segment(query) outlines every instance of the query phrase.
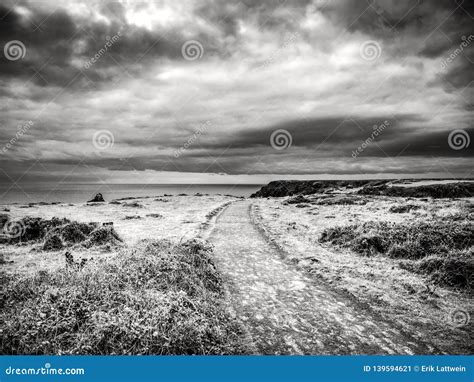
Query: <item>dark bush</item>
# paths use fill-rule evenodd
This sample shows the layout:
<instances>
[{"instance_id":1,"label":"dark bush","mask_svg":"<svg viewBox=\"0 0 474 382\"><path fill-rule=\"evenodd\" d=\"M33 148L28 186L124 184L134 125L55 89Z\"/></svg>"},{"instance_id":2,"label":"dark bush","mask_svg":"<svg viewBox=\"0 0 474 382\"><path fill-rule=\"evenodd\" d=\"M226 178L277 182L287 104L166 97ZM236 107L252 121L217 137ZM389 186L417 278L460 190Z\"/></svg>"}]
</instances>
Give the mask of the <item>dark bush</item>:
<instances>
[{"instance_id":1,"label":"dark bush","mask_svg":"<svg viewBox=\"0 0 474 382\"><path fill-rule=\"evenodd\" d=\"M45 239L45 241L43 245L43 250L50 251L55 251L64 248L64 245L62 241L60 236L56 234L48 234Z\"/></svg>"},{"instance_id":2,"label":"dark bush","mask_svg":"<svg viewBox=\"0 0 474 382\"><path fill-rule=\"evenodd\" d=\"M123 241L114 229L113 226L103 226L97 228L91 232L87 240L82 244L87 248L95 246L109 245L113 246L117 246L122 245Z\"/></svg>"},{"instance_id":3,"label":"dark bush","mask_svg":"<svg viewBox=\"0 0 474 382\"><path fill-rule=\"evenodd\" d=\"M68 244L74 244L82 242L86 240L88 235L97 227L97 223L81 223L74 221L58 227L56 227L50 232L60 235L64 242Z\"/></svg>"},{"instance_id":4,"label":"dark bush","mask_svg":"<svg viewBox=\"0 0 474 382\"><path fill-rule=\"evenodd\" d=\"M472 288L473 260L471 249L473 245L473 224L469 221L460 221L448 218L432 222L411 224L377 223L371 222L341 227L335 227L324 230L320 237L320 241L349 248L359 254L368 255L382 254L395 259L409 260L400 263L403 268L419 273L429 275L433 282L441 285L465 288Z\"/></svg>"},{"instance_id":5,"label":"dark bush","mask_svg":"<svg viewBox=\"0 0 474 382\"><path fill-rule=\"evenodd\" d=\"M399 265L405 269L418 273L428 275L434 283L445 286L472 290L474 287L474 260L472 252L468 253L459 252L455 252L448 255L442 256L437 255L424 258L418 261L411 261L403 262Z\"/></svg>"},{"instance_id":6,"label":"dark bush","mask_svg":"<svg viewBox=\"0 0 474 382\"><path fill-rule=\"evenodd\" d=\"M389 210L389 212L394 213L407 213L412 211L413 210L417 210L421 208L420 206L411 204L407 204L405 205L396 205L392 206Z\"/></svg>"}]
</instances>

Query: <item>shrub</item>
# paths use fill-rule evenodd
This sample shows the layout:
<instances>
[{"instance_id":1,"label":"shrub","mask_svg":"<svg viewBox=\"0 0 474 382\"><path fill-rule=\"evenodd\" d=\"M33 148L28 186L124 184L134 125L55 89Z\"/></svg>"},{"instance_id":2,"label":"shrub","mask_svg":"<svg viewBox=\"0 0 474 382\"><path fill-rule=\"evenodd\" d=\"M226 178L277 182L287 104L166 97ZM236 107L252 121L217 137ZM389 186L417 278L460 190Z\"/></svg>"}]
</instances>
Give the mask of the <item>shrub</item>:
<instances>
[{"instance_id":1,"label":"shrub","mask_svg":"<svg viewBox=\"0 0 474 382\"><path fill-rule=\"evenodd\" d=\"M215 354L244 353L241 328L227 313L223 299L222 281L205 246L198 243L187 243L172 247L169 242L144 242L131 249L124 250L99 266L89 262L80 270L65 269L39 272L32 276L0 275L4 290L4 308L0 313L3 324L1 354Z\"/></svg>"},{"instance_id":2,"label":"shrub","mask_svg":"<svg viewBox=\"0 0 474 382\"><path fill-rule=\"evenodd\" d=\"M412 211L413 210L417 210L421 208L420 206L411 204L407 204L405 205L395 205L391 207L390 206L389 212L394 213L407 213Z\"/></svg>"},{"instance_id":3,"label":"shrub","mask_svg":"<svg viewBox=\"0 0 474 382\"><path fill-rule=\"evenodd\" d=\"M438 255L427 257L415 262L403 262L399 265L403 268L418 273L428 275L434 283L445 286L472 290L474 287L474 261L472 253L456 252L458 253L452 253L446 256L438 256Z\"/></svg>"},{"instance_id":4,"label":"shrub","mask_svg":"<svg viewBox=\"0 0 474 382\"><path fill-rule=\"evenodd\" d=\"M142 208L144 208L143 205L135 201L133 202L123 203L122 205L125 207Z\"/></svg>"},{"instance_id":5,"label":"shrub","mask_svg":"<svg viewBox=\"0 0 474 382\"><path fill-rule=\"evenodd\" d=\"M10 219L10 218L8 214L5 214L1 213L0 216L0 230L2 230L6 222L7 223Z\"/></svg>"},{"instance_id":6,"label":"shrub","mask_svg":"<svg viewBox=\"0 0 474 382\"><path fill-rule=\"evenodd\" d=\"M25 217L19 220L19 225L23 228L20 236L12 238L8 241L11 243L22 242L34 241L38 241L43 240L47 233L53 228L71 222L66 218L61 219L54 217L50 220L46 220L39 217Z\"/></svg>"},{"instance_id":7,"label":"shrub","mask_svg":"<svg viewBox=\"0 0 474 382\"><path fill-rule=\"evenodd\" d=\"M364 197L348 195L348 196L335 195L333 196L327 197L323 197L317 200L315 204L320 205L363 205L367 204L368 200Z\"/></svg>"},{"instance_id":8,"label":"shrub","mask_svg":"<svg viewBox=\"0 0 474 382\"><path fill-rule=\"evenodd\" d=\"M377 252L387 254L391 257L416 259L438 253L446 253L450 250L459 250L470 248L474 243L473 224L469 222L459 222L447 219L430 223L398 224L382 222L369 222L341 227L330 228L323 231L320 238L320 242L329 242L335 245L341 245L352 249L361 254L369 255Z\"/></svg>"},{"instance_id":9,"label":"shrub","mask_svg":"<svg viewBox=\"0 0 474 382\"><path fill-rule=\"evenodd\" d=\"M117 233L112 226L103 226L95 229L90 233L88 239L82 244L87 248L94 246L108 245L115 246L119 246L124 242Z\"/></svg>"},{"instance_id":10,"label":"shrub","mask_svg":"<svg viewBox=\"0 0 474 382\"><path fill-rule=\"evenodd\" d=\"M145 215L148 217L157 218L163 218L163 215L162 215L158 213L153 213Z\"/></svg>"},{"instance_id":11,"label":"shrub","mask_svg":"<svg viewBox=\"0 0 474 382\"><path fill-rule=\"evenodd\" d=\"M64 245L59 235L55 234L50 234L49 236L48 234L43 245L43 250L52 251L61 250L64 246Z\"/></svg>"},{"instance_id":12,"label":"shrub","mask_svg":"<svg viewBox=\"0 0 474 382\"><path fill-rule=\"evenodd\" d=\"M287 200L282 203L285 205L297 204L304 203L310 203L311 201L311 200L302 195L296 195L298 196L291 197L287 199Z\"/></svg>"},{"instance_id":13,"label":"shrub","mask_svg":"<svg viewBox=\"0 0 474 382\"><path fill-rule=\"evenodd\" d=\"M441 221L436 221L428 223L404 224L399 224L380 222L369 222L361 224L329 228L323 231L319 240L352 249L357 253L364 255L372 255L381 254L396 259L409 260L400 263L403 268L419 273L429 275L433 282L441 285L465 288L472 288L472 282L473 261L471 249L473 245L473 224L469 221L459 221L448 217Z\"/></svg>"},{"instance_id":14,"label":"shrub","mask_svg":"<svg viewBox=\"0 0 474 382\"><path fill-rule=\"evenodd\" d=\"M64 242L70 244L74 244L78 243L83 242L92 231L97 227L97 223L81 223L74 221L58 227L56 227L50 232L60 235Z\"/></svg>"}]
</instances>

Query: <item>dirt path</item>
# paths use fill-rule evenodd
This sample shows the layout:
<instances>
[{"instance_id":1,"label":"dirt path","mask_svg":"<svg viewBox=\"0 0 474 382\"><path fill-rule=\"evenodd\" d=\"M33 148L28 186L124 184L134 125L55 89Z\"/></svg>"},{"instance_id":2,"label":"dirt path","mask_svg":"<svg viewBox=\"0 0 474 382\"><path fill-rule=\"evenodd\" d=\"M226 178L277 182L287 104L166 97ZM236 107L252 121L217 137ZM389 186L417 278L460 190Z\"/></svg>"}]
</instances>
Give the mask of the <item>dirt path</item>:
<instances>
[{"instance_id":1,"label":"dirt path","mask_svg":"<svg viewBox=\"0 0 474 382\"><path fill-rule=\"evenodd\" d=\"M249 211L251 201L245 200L231 204L217 218L213 229L208 238L215 246L216 260L221 271L229 282L229 300L238 318L247 328L252 347L260 354L409 354L424 352L416 343L391 325L377 318L370 312L344 297L316 284L291 265L286 263L267 242L250 220Z\"/></svg>"}]
</instances>

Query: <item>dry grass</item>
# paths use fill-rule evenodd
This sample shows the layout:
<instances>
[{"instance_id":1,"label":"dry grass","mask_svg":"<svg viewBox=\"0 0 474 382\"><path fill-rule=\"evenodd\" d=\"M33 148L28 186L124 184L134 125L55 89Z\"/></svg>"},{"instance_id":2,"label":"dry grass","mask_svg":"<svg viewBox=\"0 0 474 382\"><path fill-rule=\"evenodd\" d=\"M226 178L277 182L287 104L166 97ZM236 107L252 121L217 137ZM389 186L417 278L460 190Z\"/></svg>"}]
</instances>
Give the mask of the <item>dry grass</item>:
<instances>
[{"instance_id":1,"label":"dry grass","mask_svg":"<svg viewBox=\"0 0 474 382\"><path fill-rule=\"evenodd\" d=\"M64 218L62 219L55 218L48 220L37 217L25 217L19 221L24 228L19 236L11 238L7 237L3 239L4 243L8 245L14 245L19 243L30 244L42 243L42 249L46 251L53 251L77 244L81 245L87 248L95 246L101 246L109 248L122 245L123 241L112 226L104 226L100 227L97 223L81 223Z\"/></svg>"},{"instance_id":2,"label":"dry grass","mask_svg":"<svg viewBox=\"0 0 474 382\"><path fill-rule=\"evenodd\" d=\"M120 251L115 257L105 260L88 262L82 267L65 266L53 271L40 271L28 276L2 274L3 308L0 314L3 325L1 354L223 354L244 352L241 342L240 328L229 316L223 304L223 284L210 256L210 248L201 242L189 241L177 246L161 241L143 241L133 248Z\"/></svg>"},{"instance_id":3,"label":"dry grass","mask_svg":"<svg viewBox=\"0 0 474 382\"><path fill-rule=\"evenodd\" d=\"M389 212L394 213L408 213L412 211L413 210L417 210L421 208L421 206L413 204L397 204L399 205L394 205L390 207Z\"/></svg>"},{"instance_id":4,"label":"dry grass","mask_svg":"<svg viewBox=\"0 0 474 382\"><path fill-rule=\"evenodd\" d=\"M358 253L370 256L380 254L393 258L406 260L400 264L405 269L424 274L429 275L434 282L440 285L470 289L474 287L472 275L474 271L474 259L472 253L472 247L474 243L473 224L467 220L459 220L453 217L429 222L420 222L409 224L397 224L385 222L370 222L326 229L321 235L320 241L349 248Z\"/></svg>"}]
</instances>

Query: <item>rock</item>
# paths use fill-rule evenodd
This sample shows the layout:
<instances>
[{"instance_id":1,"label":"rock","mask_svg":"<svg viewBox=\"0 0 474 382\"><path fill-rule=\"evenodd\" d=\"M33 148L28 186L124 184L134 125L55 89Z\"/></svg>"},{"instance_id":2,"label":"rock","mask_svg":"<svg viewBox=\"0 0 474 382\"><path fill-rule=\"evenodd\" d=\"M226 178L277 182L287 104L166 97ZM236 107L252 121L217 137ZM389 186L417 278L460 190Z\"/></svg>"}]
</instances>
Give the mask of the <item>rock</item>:
<instances>
[{"instance_id":1,"label":"rock","mask_svg":"<svg viewBox=\"0 0 474 382\"><path fill-rule=\"evenodd\" d=\"M101 193L97 193L94 198L88 201L88 203L101 202L105 202L105 201L102 194Z\"/></svg>"}]
</instances>

